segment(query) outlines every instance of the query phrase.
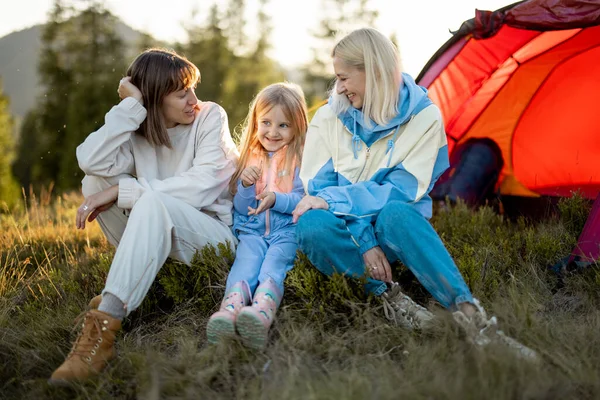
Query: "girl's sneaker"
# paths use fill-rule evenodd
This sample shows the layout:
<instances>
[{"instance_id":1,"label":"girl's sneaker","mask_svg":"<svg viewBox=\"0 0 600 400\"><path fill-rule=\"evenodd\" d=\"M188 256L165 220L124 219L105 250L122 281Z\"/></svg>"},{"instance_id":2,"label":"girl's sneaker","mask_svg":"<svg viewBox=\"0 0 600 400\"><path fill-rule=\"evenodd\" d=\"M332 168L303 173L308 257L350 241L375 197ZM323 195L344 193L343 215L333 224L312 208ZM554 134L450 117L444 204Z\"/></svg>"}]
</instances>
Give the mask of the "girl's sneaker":
<instances>
[{"instance_id":1,"label":"girl's sneaker","mask_svg":"<svg viewBox=\"0 0 600 400\"><path fill-rule=\"evenodd\" d=\"M268 333L274 319L276 312L281 300L280 290L272 279L269 279L265 282L260 284L256 290L253 300L252 306L247 306L242 309L237 317L236 328L245 345L254 349L262 349L267 345Z\"/></svg>"},{"instance_id":2,"label":"girl's sneaker","mask_svg":"<svg viewBox=\"0 0 600 400\"><path fill-rule=\"evenodd\" d=\"M222 301L219 311L213 314L210 318L207 325L207 338L209 343L214 344L218 342L224 337L236 336L236 318L241 309L249 304L251 297L249 287L247 281L241 281L234 284L229 290Z\"/></svg>"}]
</instances>

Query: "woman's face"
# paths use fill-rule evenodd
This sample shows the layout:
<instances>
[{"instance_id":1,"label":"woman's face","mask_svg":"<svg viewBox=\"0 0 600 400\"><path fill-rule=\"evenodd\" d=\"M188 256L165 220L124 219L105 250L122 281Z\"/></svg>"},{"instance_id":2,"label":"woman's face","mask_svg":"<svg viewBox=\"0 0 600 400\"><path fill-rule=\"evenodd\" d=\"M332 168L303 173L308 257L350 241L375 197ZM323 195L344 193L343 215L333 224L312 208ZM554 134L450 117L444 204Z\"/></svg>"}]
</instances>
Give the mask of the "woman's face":
<instances>
[{"instance_id":1,"label":"woman's face","mask_svg":"<svg viewBox=\"0 0 600 400\"><path fill-rule=\"evenodd\" d=\"M362 109L364 102L364 98L366 83L366 76L364 71L348 65L344 61L337 57L333 57L333 63L334 69L337 79L336 90L338 94L346 96L355 109Z\"/></svg>"},{"instance_id":2,"label":"woman's face","mask_svg":"<svg viewBox=\"0 0 600 400\"><path fill-rule=\"evenodd\" d=\"M172 128L180 124L191 124L195 118L195 111L198 100L194 91L195 87L189 87L171 93L164 97L161 110L167 128Z\"/></svg>"}]
</instances>

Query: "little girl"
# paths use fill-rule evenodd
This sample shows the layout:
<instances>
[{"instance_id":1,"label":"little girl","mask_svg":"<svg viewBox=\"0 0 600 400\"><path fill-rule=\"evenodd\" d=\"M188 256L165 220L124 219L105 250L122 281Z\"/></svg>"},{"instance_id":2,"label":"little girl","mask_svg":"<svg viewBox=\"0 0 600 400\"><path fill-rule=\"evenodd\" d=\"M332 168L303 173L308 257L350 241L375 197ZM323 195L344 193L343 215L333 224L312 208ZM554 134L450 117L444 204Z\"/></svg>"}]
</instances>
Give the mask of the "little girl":
<instances>
[{"instance_id":1,"label":"little girl","mask_svg":"<svg viewBox=\"0 0 600 400\"><path fill-rule=\"evenodd\" d=\"M287 273L293 266L297 249L295 226L292 222L292 212L305 193L299 175L299 170L305 136L308 124L304 94L299 86L291 83L277 83L264 88L252 102L241 139L239 163L230 183L230 189L234 197L234 232L239 240L236 257L227 280L225 295L219 311L212 315L207 326L207 336L210 343L217 343L221 337L234 335L237 331L246 345L259 350L266 345L269 330L283 295L283 283Z\"/></svg>"}]
</instances>

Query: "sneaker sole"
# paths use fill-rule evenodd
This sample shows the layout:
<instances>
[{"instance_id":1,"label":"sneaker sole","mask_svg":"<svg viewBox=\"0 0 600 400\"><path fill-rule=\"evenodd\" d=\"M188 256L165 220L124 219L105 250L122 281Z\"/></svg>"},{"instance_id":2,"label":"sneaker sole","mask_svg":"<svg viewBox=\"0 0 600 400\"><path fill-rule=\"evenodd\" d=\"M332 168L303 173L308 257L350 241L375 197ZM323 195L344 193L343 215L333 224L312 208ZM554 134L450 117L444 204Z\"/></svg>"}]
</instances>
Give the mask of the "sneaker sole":
<instances>
[{"instance_id":1,"label":"sneaker sole","mask_svg":"<svg viewBox=\"0 0 600 400\"><path fill-rule=\"evenodd\" d=\"M265 332L264 324L260 318L250 313L246 313L242 311L237 318L236 328L245 345L251 348L258 350L264 349L266 345L268 332Z\"/></svg>"},{"instance_id":2,"label":"sneaker sole","mask_svg":"<svg viewBox=\"0 0 600 400\"><path fill-rule=\"evenodd\" d=\"M207 339L210 344L215 344L219 342L222 338L227 337L232 337L236 335L236 332L234 322L230 319L221 317L217 317L209 321L207 325Z\"/></svg>"}]
</instances>

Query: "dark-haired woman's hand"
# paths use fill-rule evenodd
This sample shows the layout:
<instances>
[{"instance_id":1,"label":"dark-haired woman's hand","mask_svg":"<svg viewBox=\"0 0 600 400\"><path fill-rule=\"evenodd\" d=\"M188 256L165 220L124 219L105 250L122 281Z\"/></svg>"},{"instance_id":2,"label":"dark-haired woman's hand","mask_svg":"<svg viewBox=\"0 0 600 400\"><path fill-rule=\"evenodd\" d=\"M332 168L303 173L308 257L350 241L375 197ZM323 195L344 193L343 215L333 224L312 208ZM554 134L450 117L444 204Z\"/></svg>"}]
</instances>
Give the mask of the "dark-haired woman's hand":
<instances>
[{"instance_id":1,"label":"dark-haired woman's hand","mask_svg":"<svg viewBox=\"0 0 600 400\"><path fill-rule=\"evenodd\" d=\"M119 185L117 184L102 191L94 194L86 198L81 206L78 208L76 216L76 225L77 229L84 229L86 221L91 222L102 212L110 208L116 201L118 197Z\"/></svg>"},{"instance_id":2,"label":"dark-haired woman's hand","mask_svg":"<svg viewBox=\"0 0 600 400\"><path fill-rule=\"evenodd\" d=\"M297 205L292 213L293 217L293 223L296 223L301 215L302 215L307 211L311 209L321 209L328 210L329 206L327 202L323 199L319 197L315 196L305 196Z\"/></svg>"},{"instance_id":3,"label":"dark-haired woman's hand","mask_svg":"<svg viewBox=\"0 0 600 400\"><path fill-rule=\"evenodd\" d=\"M132 97L136 99L139 103L143 105L143 97L141 92L136 86L131 83L131 77L125 77L120 80L118 89L117 91L121 100L122 100L128 97Z\"/></svg>"}]
</instances>

